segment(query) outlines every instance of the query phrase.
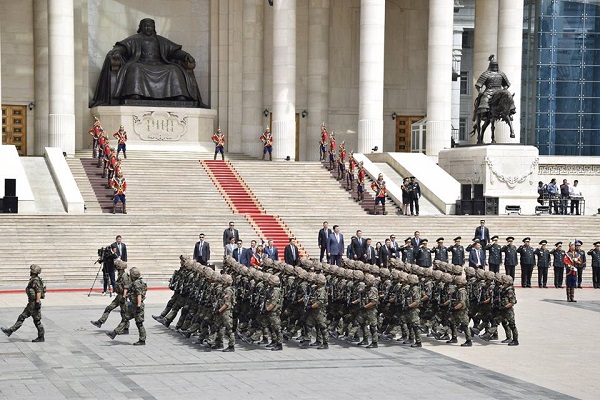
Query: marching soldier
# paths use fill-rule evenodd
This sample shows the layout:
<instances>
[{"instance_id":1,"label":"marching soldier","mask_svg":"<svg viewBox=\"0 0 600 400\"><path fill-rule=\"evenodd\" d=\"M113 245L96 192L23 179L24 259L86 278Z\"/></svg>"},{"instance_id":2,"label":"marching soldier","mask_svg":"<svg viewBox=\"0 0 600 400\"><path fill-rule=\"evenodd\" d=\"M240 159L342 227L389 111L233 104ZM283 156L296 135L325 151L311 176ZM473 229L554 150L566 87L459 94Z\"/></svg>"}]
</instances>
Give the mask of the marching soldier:
<instances>
[{"instance_id":1,"label":"marching soldier","mask_svg":"<svg viewBox=\"0 0 600 400\"><path fill-rule=\"evenodd\" d=\"M342 141L339 146L338 153L338 157L337 161L338 165L338 171L337 180L341 180L345 178L345 164L346 156L345 143L346 142Z\"/></svg>"},{"instance_id":2,"label":"marching soldier","mask_svg":"<svg viewBox=\"0 0 600 400\"><path fill-rule=\"evenodd\" d=\"M454 243L452 246L448 247L448 251L452 254L451 261L452 265L458 265L463 266L465 261L465 252L464 247L460 244L462 238L459 236L454 238Z\"/></svg>"},{"instance_id":3,"label":"marching soldier","mask_svg":"<svg viewBox=\"0 0 600 400\"><path fill-rule=\"evenodd\" d=\"M95 121L92 127L88 132L92 137L93 138L92 153L94 159L96 159L99 145L99 140L101 136L103 136L104 132L102 126L101 128L100 120L96 117L94 117Z\"/></svg>"},{"instance_id":4,"label":"marching soldier","mask_svg":"<svg viewBox=\"0 0 600 400\"><path fill-rule=\"evenodd\" d=\"M546 247L547 243L546 239L539 242L540 247L534 251L534 255L537 256L538 278L538 286L541 288L547 288L548 269L550 265L550 252Z\"/></svg>"},{"instance_id":5,"label":"marching soldier","mask_svg":"<svg viewBox=\"0 0 600 400\"><path fill-rule=\"evenodd\" d=\"M489 267L489 271L496 273L498 273L500 268L500 264L502 263L502 247L498 243L498 239L499 239L498 235L494 235L491 239L491 243L487 244L486 249L489 253L488 260Z\"/></svg>"},{"instance_id":6,"label":"marching soldier","mask_svg":"<svg viewBox=\"0 0 600 400\"><path fill-rule=\"evenodd\" d=\"M125 196L127 185L126 180L121 171L119 171L116 177L112 179L111 184L112 189L113 188L114 192L113 205L113 209L112 213L115 214L116 210L117 203L120 201L122 205L122 213L127 215L126 204L126 194Z\"/></svg>"},{"instance_id":7,"label":"marching soldier","mask_svg":"<svg viewBox=\"0 0 600 400\"><path fill-rule=\"evenodd\" d=\"M377 282L374 276L370 274L365 274L364 283L365 281L365 286L360 296L357 321L362 331L363 337L362 341L357 344L360 345L367 345L366 348L378 348L378 340L379 336L378 331L378 312L377 307L379 303L379 295L377 286ZM368 343L369 332L371 336L371 342L369 345Z\"/></svg>"},{"instance_id":8,"label":"marching soldier","mask_svg":"<svg viewBox=\"0 0 600 400\"><path fill-rule=\"evenodd\" d=\"M481 336L482 340L489 341L496 332L499 324L502 324L506 331L507 339L502 342L504 343L508 343L509 346L519 346L518 336L518 332L515 321L514 311L514 307L517 303L517 301L513 285L513 278L509 275L503 275L496 285L499 286L499 291L497 300L494 301L493 308L496 314L494 323L491 327L488 333Z\"/></svg>"},{"instance_id":9,"label":"marching soldier","mask_svg":"<svg viewBox=\"0 0 600 400\"><path fill-rule=\"evenodd\" d=\"M411 344L411 347L422 347L420 327L420 317L419 317L421 301L421 293L418 276L412 274L408 276L409 288L405 299L407 316L408 330L414 337L415 343Z\"/></svg>"},{"instance_id":10,"label":"marching soldier","mask_svg":"<svg viewBox=\"0 0 600 400\"><path fill-rule=\"evenodd\" d=\"M128 323L129 320L134 319L139 332L139 340L133 344L136 345L146 345L146 331L143 325L144 319L144 302L147 289L146 283L142 280L140 270L134 266L130 271L131 284L124 289L123 297L128 299L127 311L123 313L121 323L112 331L107 331L106 335L113 339L118 335L123 333Z\"/></svg>"},{"instance_id":11,"label":"marching soldier","mask_svg":"<svg viewBox=\"0 0 600 400\"><path fill-rule=\"evenodd\" d=\"M450 314L450 323L452 334L452 338L448 341L451 343L457 343L457 334L459 326L465 334L466 341L460 346L465 347L472 347L471 333L468 327L469 323L468 308L469 295L468 295L466 287L467 282L465 277L461 276L456 276L454 279L457 287L448 303Z\"/></svg>"},{"instance_id":12,"label":"marching soldier","mask_svg":"<svg viewBox=\"0 0 600 400\"><path fill-rule=\"evenodd\" d=\"M316 331L317 341L312 345L316 345L318 349L328 349L328 339L329 333L327 329L326 309L328 304L327 292L325 288L326 280L325 276L321 274L314 276L316 283L316 289L313 290L306 304L306 318L305 325L307 330L314 327ZM310 340L305 340L303 347L310 345ZM322 341L318 341L320 337Z\"/></svg>"},{"instance_id":13,"label":"marching soldier","mask_svg":"<svg viewBox=\"0 0 600 400\"><path fill-rule=\"evenodd\" d=\"M235 335L233 329L233 311L235 299L235 294L232 286L233 280L230 275L225 274L220 276L222 287L216 307L215 316L216 314L216 324L219 328L217 334L216 342L223 342L224 338L228 338L228 347L222 350L224 352L235 352Z\"/></svg>"},{"instance_id":14,"label":"marching soldier","mask_svg":"<svg viewBox=\"0 0 600 400\"><path fill-rule=\"evenodd\" d=\"M598 241L593 244L595 246L593 249L589 250L587 254L591 256L592 260L592 282L594 288L600 288L600 241Z\"/></svg>"},{"instance_id":15,"label":"marching soldier","mask_svg":"<svg viewBox=\"0 0 600 400\"><path fill-rule=\"evenodd\" d=\"M32 317L34 324L37 329L38 335L32 342L45 342L45 332L41 321L42 317L41 310L41 300L45 298L46 288L40 276L41 271L41 267L33 263L30 267L30 278L26 290L28 302L22 313L18 316L17 320L13 326L9 328L2 327L1 330L9 337L22 326L23 323L27 318Z\"/></svg>"},{"instance_id":16,"label":"marching soldier","mask_svg":"<svg viewBox=\"0 0 600 400\"><path fill-rule=\"evenodd\" d=\"M217 133L214 134L211 139L212 139L213 143L215 143L215 147L214 160L216 160L218 152L222 155L222 160L224 160L224 151L225 137L221 129L222 128L218 128Z\"/></svg>"},{"instance_id":17,"label":"marching soldier","mask_svg":"<svg viewBox=\"0 0 600 400\"><path fill-rule=\"evenodd\" d=\"M520 255L521 275L521 286L524 287L531 288L531 279L534 263L535 265L534 251L530 244L530 237L523 238L523 245L520 246L517 251Z\"/></svg>"},{"instance_id":18,"label":"marching soldier","mask_svg":"<svg viewBox=\"0 0 600 400\"><path fill-rule=\"evenodd\" d=\"M562 248L562 242L557 242L554 249L550 250L550 255L551 253L553 257L554 279L554 284L555 288L562 288L563 286L564 263L564 259L566 252Z\"/></svg>"},{"instance_id":19,"label":"marching soldier","mask_svg":"<svg viewBox=\"0 0 600 400\"><path fill-rule=\"evenodd\" d=\"M267 316L267 324L272 335L271 350L274 351L282 351L283 336L281 322L282 303L283 303L282 295L280 286L281 284L280 278L276 275L271 275L268 280L269 290L267 295L265 311Z\"/></svg>"},{"instance_id":20,"label":"marching soldier","mask_svg":"<svg viewBox=\"0 0 600 400\"><path fill-rule=\"evenodd\" d=\"M387 215L385 208L385 198L387 191L386 187L386 183L383 178L383 174L380 173L377 180L371 184L371 188L375 193L375 199L374 212L376 215L380 213L377 210L377 205L381 203L382 211L382 215Z\"/></svg>"},{"instance_id":21,"label":"marching soldier","mask_svg":"<svg viewBox=\"0 0 600 400\"><path fill-rule=\"evenodd\" d=\"M120 125L120 129L112 135L117 139L118 143L117 154L117 159L118 157L120 152L123 151L124 158L127 159L126 152L127 133L124 129L123 125Z\"/></svg>"},{"instance_id":22,"label":"marching soldier","mask_svg":"<svg viewBox=\"0 0 600 400\"><path fill-rule=\"evenodd\" d=\"M510 236L506 238L507 244L500 249L504 254L505 274L511 276L514 281L515 272L515 268L517 264L517 248L513 245L514 237Z\"/></svg>"},{"instance_id":23,"label":"marching soldier","mask_svg":"<svg viewBox=\"0 0 600 400\"><path fill-rule=\"evenodd\" d=\"M366 172L365 172L363 163L362 161L358 163L357 182L357 199L355 199L359 202L363 200L364 200L364 196L365 180Z\"/></svg>"},{"instance_id":24,"label":"marching soldier","mask_svg":"<svg viewBox=\"0 0 600 400\"><path fill-rule=\"evenodd\" d=\"M272 150L273 138L269 127L268 124L265 131L260 137L260 139L263 144L263 151L262 160L266 159L265 158L265 154L268 153L269 155L269 160L272 161Z\"/></svg>"},{"instance_id":25,"label":"marching soldier","mask_svg":"<svg viewBox=\"0 0 600 400\"><path fill-rule=\"evenodd\" d=\"M131 284L131 280L128 273L125 271L127 267L127 263L119 259L115 260L115 267L117 270L118 276L115 285L115 291L116 295L114 299L105 309L100 319L94 321L90 321L91 324L99 328L106 322L110 313L116 308L120 306L121 312L125 312L126 303L125 298L123 295L125 288ZM123 334L129 334L129 322L127 319Z\"/></svg>"}]
</instances>

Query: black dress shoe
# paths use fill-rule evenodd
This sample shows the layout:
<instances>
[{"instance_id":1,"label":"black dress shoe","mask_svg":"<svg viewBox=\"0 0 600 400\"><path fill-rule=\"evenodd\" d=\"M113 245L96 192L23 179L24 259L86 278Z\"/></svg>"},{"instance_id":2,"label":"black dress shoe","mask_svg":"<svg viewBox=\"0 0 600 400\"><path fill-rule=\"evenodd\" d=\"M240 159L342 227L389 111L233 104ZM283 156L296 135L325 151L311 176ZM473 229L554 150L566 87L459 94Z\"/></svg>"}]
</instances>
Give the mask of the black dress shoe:
<instances>
[{"instance_id":1,"label":"black dress shoe","mask_svg":"<svg viewBox=\"0 0 600 400\"><path fill-rule=\"evenodd\" d=\"M508 342L508 346L518 346L519 344L519 343L517 339L513 339L509 344Z\"/></svg>"},{"instance_id":2,"label":"black dress shoe","mask_svg":"<svg viewBox=\"0 0 600 400\"><path fill-rule=\"evenodd\" d=\"M145 341L139 340L136 342L132 344L135 346L142 346L146 344Z\"/></svg>"},{"instance_id":3,"label":"black dress shoe","mask_svg":"<svg viewBox=\"0 0 600 400\"><path fill-rule=\"evenodd\" d=\"M37 338L32 340L33 343L44 342L45 342L45 340L44 336L38 336Z\"/></svg>"},{"instance_id":4,"label":"black dress shoe","mask_svg":"<svg viewBox=\"0 0 600 400\"><path fill-rule=\"evenodd\" d=\"M378 343L376 342L372 342L372 343L365 347L368 348L378 348Z\"/></svg>"},{"instance_id":5,"label":"black dress shoe","mask_svg":"<svg viewBox=\"0 0 600 400\"><path fill-rule=\"evenodd\" d=\"M102 324L100 321L90 321L91 324L99 328L103 325Z\"/></svg>"}]
</instances>

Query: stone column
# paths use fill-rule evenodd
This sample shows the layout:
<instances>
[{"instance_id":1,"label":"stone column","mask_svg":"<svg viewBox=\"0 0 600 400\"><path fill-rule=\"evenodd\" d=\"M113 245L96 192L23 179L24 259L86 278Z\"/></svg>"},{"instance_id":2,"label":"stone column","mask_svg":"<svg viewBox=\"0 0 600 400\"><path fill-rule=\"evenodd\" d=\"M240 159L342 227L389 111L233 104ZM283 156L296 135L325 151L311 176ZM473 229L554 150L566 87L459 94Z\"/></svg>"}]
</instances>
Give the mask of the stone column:
<instances>
[{"instance_id":1,"label":"stone column","mask_svg":"<svg viewBox=\"0 0 600 400\"><path fill-rule=\"evenodd\" d=\"M49 104L48 146L60 148L70 156L74 156L75 150L74 74L74 39L73 0L48 0L48 25L49 31L48 38Z\"/></svg>"},{"instance_id":2,"label":"stone column","mask_svg":"<svg viewBox=\"0 0 600 400\"><path fill-rule=\"evenodd\" d=\"M308 104L306 154L306 160L315 161L319 160L319 144L321 133L320 126L325 121L327 125L329 81L329 24L330 0L318 0L309 2L308 21Z\"/></svg>"},{"instance_id":3,"label":"stone column","mask_svg":"<svg viewBox=\"0 0 600 400\"><path fill-rule=\"evenodd\" d=\"M33 1L33 8L34 30L34 100L35 104L34 113L35 118L34 125L34 135L35 155L44 155L44 148L48 146L48 129L49 123L48 119L49 109L48 97L49 93L48 88L49 81L48 76L48 5L47 1Z\"/></svg>"},{"instance_id":4,"label":"stone column","mask_svg":"<svg viewBox=\"0 0 600 400\"><path fill-rule=\"evenodd\" d=\"M262 145L259 139L260 135L266 128L266 123L263 127L263 67L263 11L265 0L244 0L243 7L243 50L242 103L242 151L251 156L260 156L262 152Z\"/></svg>"},{"instance_id":5,"label":"stone column","mask_svg":"<svg viewBox=\"0 0 600 400\"><path fill-rule=\"evenodd\" d=\"M273 8L273 114L272 119L273 123L272 130L274 142L273 159L284 159L288 156L295 161L296 149L295 100L296 70L296 0L286 0L284 1L275 1Z\"/></svg>"},{"instance_id":6,"label":"stone column","mask_svg":"<svg viewBox=\"0 0 600 400\"><path fill-rule=\"evenodd\" d=\"M439 151L445 148L450 148L451 142L451 118L452 96L452 65L454 0L429 0L428 61L427 96L426 155L437 157Z\"/></svg>"},{"instance_id":7,"label":"stone column","mask_svg":"<svg viewBox=\"0 0 600 400\"><path fill-rule=\"evenodd\" d=\"M498 55L499 69L505 73L511 84L509 91L515 94L513 98L516 108L517 113L513 116L513 127L516 138L510 138L510 130L507 124L499 121L496 125L496 141L499 143L520 143L521 86L522 66L522 54L523 12L524 4L523 0L499 0L498 25Z\"/></svg>"},{"instance_id":8,"label":"stone column","mask_svg":"<svg viewBox=\"0 0 600 400\"><path fill-rule=\"evenodd\" d=\"M374 147L378 147L378 152L383 152L383 108L384 82L385 0L361 0L360 19L360 60L359 83L358 152L363 153L370 153Z\"/></svg>"},{"instance_id":9,"label":"stone column","mask_svg":"<svg viewBox=\"0 0 600 400\"><path fill-rule=\"evenodd\" d=\"M488 59L491 54L498 55L498 49L497 45L498 41L498 4L499 0L476 0L475 9L474 49L473 56L473 80L471 84L473 92L473 104L479 92L475 88L475 84L480 75L487 70L489 63ZM470 140L473 144L477 142L477 135L473 135ZM473 105L471 106L471 111L473 111ZM472 129L468 126L469 131Z\"/></svg>"}]
</instances>

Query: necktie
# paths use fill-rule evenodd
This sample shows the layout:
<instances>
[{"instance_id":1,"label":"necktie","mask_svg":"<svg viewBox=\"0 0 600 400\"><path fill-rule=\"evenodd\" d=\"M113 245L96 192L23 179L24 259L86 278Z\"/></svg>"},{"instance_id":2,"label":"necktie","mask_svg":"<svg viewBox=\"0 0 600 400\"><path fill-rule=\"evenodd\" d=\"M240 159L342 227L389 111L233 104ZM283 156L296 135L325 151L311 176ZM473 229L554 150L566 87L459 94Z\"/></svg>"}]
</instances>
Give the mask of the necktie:
<instances>
[{"instance_id":1,"label":"necktie","mask_svg":"<svg viewBox=\"0 0 600 400\"><path fill-rule=\"evenodd\" d=\"M477 255L477 265L481 265L481 263L480 250L478 250L476 251Z\"/></svg>"},{"instance_id":2,"label":"necktie","mask_svg":"<svg viewBox=\"0 0 600 400\"><path fill-rule=\"evenodd\" d=\"M202 253L203 243L201 240L200 245L200 257L202 257Z\"/></svg>"},{"instance_id":3,"label":"necktie","mask_svg":"<svg viewBox=\"0 0 600 400\"><path fill-rule=\"evenodd\" d=\"M292 255L292 259L294 260L296 259L295 255L294 246L291 246Z\"/></svg>"}]
</instances>

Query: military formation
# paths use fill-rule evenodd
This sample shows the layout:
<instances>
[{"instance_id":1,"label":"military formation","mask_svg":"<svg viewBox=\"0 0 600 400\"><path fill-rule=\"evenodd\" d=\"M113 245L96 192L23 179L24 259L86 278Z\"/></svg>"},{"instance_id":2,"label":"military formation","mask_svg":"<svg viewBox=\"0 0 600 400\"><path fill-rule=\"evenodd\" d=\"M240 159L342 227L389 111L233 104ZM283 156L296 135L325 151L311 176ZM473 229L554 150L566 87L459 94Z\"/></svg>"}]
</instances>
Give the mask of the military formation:
<instances>
[{"instance_id":1,"label":"military formation","mask_svg":"<svg viewBox=\"0 0 600 400\"><path fill-rule=\"evenodd\" d=\"M390 260L388 269L346 258L340 267L303 258L297 267L267 258L257 267L246 267L230 257L225 257L223 269L219 272L182 256L180 268L173 273L169 286L173 294L161 314L151 316L168 328L175 322L175 329L187 338L194 337L209 350L235 351L236 338L253 346L264 345L274 351L282 350L284 341L297 339L301 348L329 349L329 337L356 343L367 348L377 348L380 340L397 341L415 348L422 346L420 337L425 336L451 344L458 343L459 334L466 339L460 346L471 346L474 335L485 341L498 340L498 326L502 325L506 336L502 342L514 346L519 345L518 332L515 324L514 307L517 303L512 276L436 261L430 269L394 259Z\"/></svg>"}]
</instances>

